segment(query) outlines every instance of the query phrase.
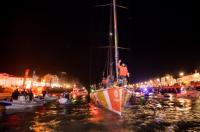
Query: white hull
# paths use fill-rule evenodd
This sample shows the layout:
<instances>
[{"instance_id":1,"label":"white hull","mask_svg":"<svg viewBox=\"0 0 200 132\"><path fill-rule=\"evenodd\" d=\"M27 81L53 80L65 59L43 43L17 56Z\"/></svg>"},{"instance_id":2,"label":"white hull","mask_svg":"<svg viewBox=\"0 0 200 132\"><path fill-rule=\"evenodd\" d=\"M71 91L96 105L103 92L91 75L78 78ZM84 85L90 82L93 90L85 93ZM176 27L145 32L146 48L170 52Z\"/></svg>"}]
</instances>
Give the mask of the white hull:
<instances>
[{"instance_id":1,"label":"white hull","mask_svg":"<svg viewBox=\"0 0 200 132\"><path fill-rule=\"evenodd\" d=\"M57 97L51 96L45 96L44 99L46 101L53 101L57 100Z\"/></svg>"},{"instance_id":2,"label":"white hull","mask_svg":"<svg viewBox=\"0 0 200 132\"><path fill-rule=\"evenodd\" d=\"M8 109L21 109L30 108L38 106L42 106L44 103L30 102L23 102L16 100L12 101L14 102L7 101L7 103L11 104L10 105L6 105L5 108Z\"/></svg>"},{"instance_id":3,"label":"white hull","mask_svg":"<svg viewBox=\"0 0 200 132\"><path fill-rule=\"evenodd\" d=\"M40 103L33 101L30 102L26 101L16 100L11 101L13 102L7 101L1 101L5 104L2 105L4 105L6 109L21 109L30 108L38 106L41 106L45 103L40 102Z\"/></svg>"},{"instance_id":4,"label":"white hull","mask_svg":"<svg viewBox=\"0 0 200 132\"><path fill-rule=\"evenodd\" d=\"M58 100L59 104L68 104L69 100L65 98L61 98Z\"/></svg>"}]
</instances>

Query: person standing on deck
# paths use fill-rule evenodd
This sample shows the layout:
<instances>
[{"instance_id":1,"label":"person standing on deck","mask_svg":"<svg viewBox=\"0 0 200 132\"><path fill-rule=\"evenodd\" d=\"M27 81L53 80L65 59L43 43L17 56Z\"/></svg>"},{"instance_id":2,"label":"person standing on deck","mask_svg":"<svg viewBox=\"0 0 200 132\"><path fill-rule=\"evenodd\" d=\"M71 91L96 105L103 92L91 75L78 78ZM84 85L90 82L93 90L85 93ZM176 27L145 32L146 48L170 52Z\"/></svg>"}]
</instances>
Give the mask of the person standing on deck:
<instances>
[{"instance_id":1,"label":"person standing on deck","mask_svg":"<svg viewBox=\"0 0 200 132\"><path fill-rule=\"evenodd\" d=\"M121 66L121 60L119 60L117 65L119 72L119 80L120 78L119 83L120 87L121 85L125 85L124 84L127 79L128 76L129 78L129 74L127 66L126 66L123 62Z\"/></svg>"},{"instance_id":2,"label":"person standing on deck","mask_svg":"<svg viewBox=\"0 0 200 132\"><path fill-rule=\"evenodd\" d=\"M104 77L103 76L102 82L101 82L104 89L107 88L108 82L108 80Z\"/></svg>"},{"instance_id":3,"label":"person standing on deck","mask_svg":"<svg viewBox=\"0 0 200 132\"><path fill-rule=\"evenodd\" d=\"M114 81L114 77L110 75L108 75L107 78L107 86L109 87L113 85Z\"/></svg>"}]
</instances>

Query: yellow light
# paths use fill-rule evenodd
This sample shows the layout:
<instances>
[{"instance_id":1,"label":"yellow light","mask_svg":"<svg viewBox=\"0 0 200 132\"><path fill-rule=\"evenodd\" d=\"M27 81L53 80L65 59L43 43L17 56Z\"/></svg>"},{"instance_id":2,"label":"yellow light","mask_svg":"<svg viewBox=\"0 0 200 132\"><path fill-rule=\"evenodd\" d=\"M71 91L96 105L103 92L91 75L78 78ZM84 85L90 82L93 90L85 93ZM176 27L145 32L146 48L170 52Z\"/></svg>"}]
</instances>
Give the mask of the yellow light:
<instances>
[{"instance_id":1,"label":"yellow light","mask_svg":"<svg viewBox=\"0 0 200 132\"><path fill-rule=\"evenodd\" d=\"M196 77L199 77L200 74L199 73L195 73L194 76L194 77L198 78Z\"/></svg>"},{"instance_id":2,"label":"yellow light","mask_svg":"<svg viewBox=\"0 0 200 132\"><path fill-rule=\"evenodd\" d=\"M184 72L180 72L179 75L180 77L184 76Z\"/></svg>"},{"instance_id":3,"label":"yellow light","mask_svg":"<svg viewBox=\"0 0 200 132\"><path fill-rule=\"evenodd\" d=\"M72 85L68 84L67 83L66 88L70 88L71 86Z\"/></svg>"},{"instance_id":4,"label":"yellow light","mask_svg":"<svg viewBox=\"0 0 200 132\"><path fill-rule=\"evenodd\" d=\"M46 85L45 82L41 82L41 86L44 87Z\"/></svg>"}]
</instances>

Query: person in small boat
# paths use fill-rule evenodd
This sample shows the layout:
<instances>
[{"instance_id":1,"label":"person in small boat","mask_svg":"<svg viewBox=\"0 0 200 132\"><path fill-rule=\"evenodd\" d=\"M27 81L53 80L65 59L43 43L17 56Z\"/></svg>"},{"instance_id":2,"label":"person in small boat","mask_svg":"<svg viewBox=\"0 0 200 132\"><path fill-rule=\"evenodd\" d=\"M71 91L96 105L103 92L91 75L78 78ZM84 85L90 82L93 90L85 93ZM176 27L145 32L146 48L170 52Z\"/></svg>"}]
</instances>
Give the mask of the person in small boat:
<instances>
[{"instance_id":1,"label":"person in small boat","mask_svg":"<svg viewBox=\"0 0 200 132\"><path fill-rule=\"evenodd\" d=\"M17 88L15 91L14 89L14 92L12 94L12 98L13 100L17 100L19 95L19 92Z\"/></svg>"},{"instance_id":2,"label":"person in small boat","mask_svg":"<svg viewBox=\"0 0 200 132\"><path fill-rule=\"evenodd\" d=\"M69 93L68 92L64 92L63 95L64 98L69 99Z\"/></svg>"},{"instance_id":3,"label":"person in small boat","mask_svg":"<svg viewBox=\"0 0 200 132\"><path fill-rule=\"evenodd\" d=\"M22 92L21 91L21 96L25 96L25 98L28 94L24 88Z\"/></svg>"},{"instance_id":4,"label":"person in small boat","mask_svg":"<svg viewBox=\"0 0 200 132\"><path fill-rule=\"evenodd\" d=\"M43 97L45 97L46 93L46 91L44 89L42 92Z\"/></svg>"},{"instance_id":5,"label":"person in small boat","mask_svg":"<svg viewBox=\"0 0 200 132\"><path fill-rule=\"evenodd\" d=\"M33 93L31 89L30 88L28 95L29 97L29 101L32 101L33 99Z\"/></svg>"},{"instance_id":6,"label":"person in small boat","mask_svg":"<svg viewBox=\"0 0 200 132\"><path fill-rule=\"evenodd\" d=\"M123 62L121 66L121 60L119 60L118 63L117 68L118 66L119 74L119 85L124 85L125 82L129 76L129 74L127 66L126 66Z\"/></svg>"}]
</instances>

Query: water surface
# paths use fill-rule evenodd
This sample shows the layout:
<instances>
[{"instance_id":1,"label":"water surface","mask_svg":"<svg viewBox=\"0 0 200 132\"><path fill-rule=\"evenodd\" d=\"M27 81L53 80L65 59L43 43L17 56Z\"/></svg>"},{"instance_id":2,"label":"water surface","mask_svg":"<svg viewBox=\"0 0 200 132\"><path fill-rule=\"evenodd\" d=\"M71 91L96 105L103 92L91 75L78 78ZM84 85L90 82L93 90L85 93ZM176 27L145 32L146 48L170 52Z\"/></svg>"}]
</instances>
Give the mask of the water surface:
<instances>
[{"instance_id":1,"label":"water surface","mask_svg":"<svg viewBox=\"0 0 200 132\"><path fill-rule=\"evenodd\" d=\"M174 98L162 99L160 100L151 98L147 100L138 99L134 105L129 105L124 111L121 117L113 113L103 109L97 107L90 103L70 106L65 106L57 104L56 102L48 104L44 106L31 109L12 111L11 110L7 111L2 107L0 107L0 131L23 132L31 131L40 132L60 132L64 131L77 132L82 132L86 131L93 132L106 131L111 132L142 131L200 131L200 98L195 99L179 98Z\"/></svg>"}]
</instances>

